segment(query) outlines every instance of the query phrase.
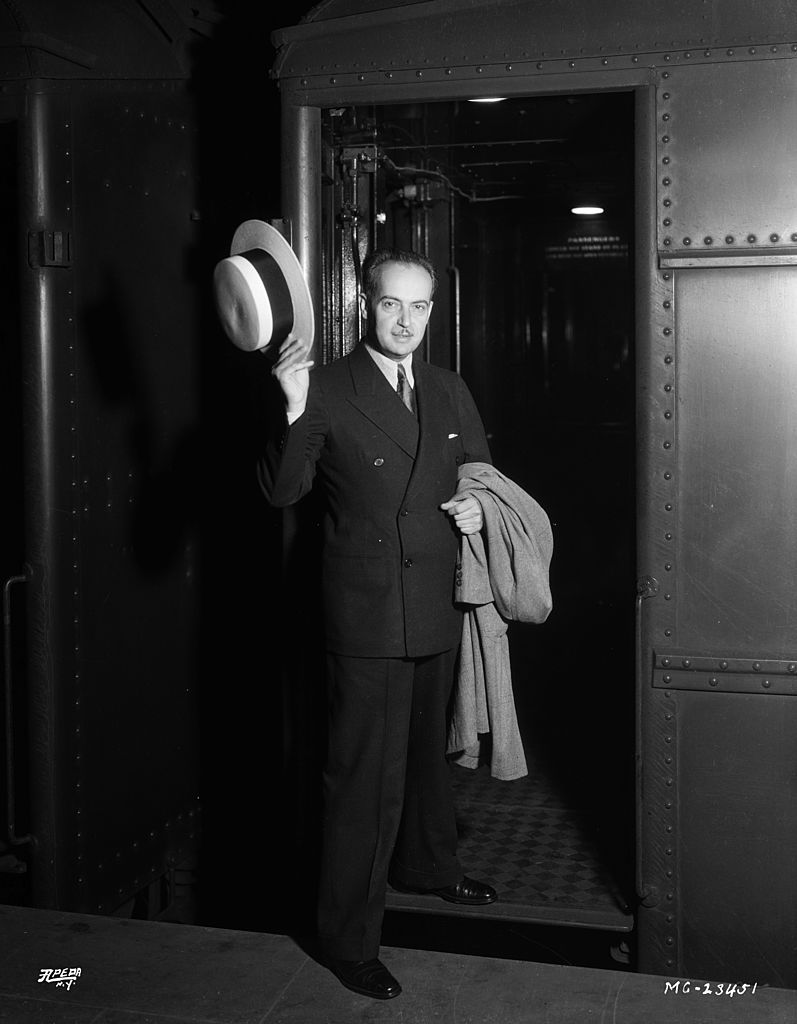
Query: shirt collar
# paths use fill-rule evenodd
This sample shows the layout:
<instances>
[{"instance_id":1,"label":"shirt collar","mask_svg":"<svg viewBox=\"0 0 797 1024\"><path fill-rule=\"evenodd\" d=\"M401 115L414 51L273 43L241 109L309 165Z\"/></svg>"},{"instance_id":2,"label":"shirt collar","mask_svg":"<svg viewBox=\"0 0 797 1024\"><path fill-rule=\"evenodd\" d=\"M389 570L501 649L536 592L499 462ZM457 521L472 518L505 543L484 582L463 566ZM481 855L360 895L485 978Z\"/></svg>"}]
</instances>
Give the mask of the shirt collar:
<instances>
[{"instance_id":1,"label":"shirt collar","mask_svg":"<svg viewBox=\"0 0 797 1024\"><path fill-rule=\"evenodd\" d=\"M412 352L402 360L398 361L385 356L365 341L365 347L394 390L397 388L398 379L397 376L397 366L399 362L403 365L410 387L414 387L414 376L412 370Z\"/></svg>"}]
</instances>

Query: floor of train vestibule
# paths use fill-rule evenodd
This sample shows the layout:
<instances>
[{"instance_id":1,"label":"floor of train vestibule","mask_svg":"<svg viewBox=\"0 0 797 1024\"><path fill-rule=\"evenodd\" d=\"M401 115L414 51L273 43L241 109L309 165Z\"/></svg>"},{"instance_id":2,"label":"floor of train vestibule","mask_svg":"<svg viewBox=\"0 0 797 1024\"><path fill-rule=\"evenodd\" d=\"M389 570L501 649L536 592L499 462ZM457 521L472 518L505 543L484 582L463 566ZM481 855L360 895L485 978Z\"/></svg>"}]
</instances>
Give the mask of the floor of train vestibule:
<instances>
[{"instance_id":1,"label":"floor of train vestibule","mask_svg":"<svg viewBox=\"0 0 797 1024\"><path fill-rule=\"evenodd\" d=\"M421 1024L435 1021L465 1024L523 1024L540 1019L552 1024L610 1019L616 1024L745 1024L776 1024L797 1018L797 991L765 988L733 999L708 998L672 986L672 978L396 948L383 949L383 958L405 989L399 997L384 1004L349 992L290 938L279 935L0 906L0 1021L16 1024L351 1024L376 1021Z\"/></svg>"}]
</instances>

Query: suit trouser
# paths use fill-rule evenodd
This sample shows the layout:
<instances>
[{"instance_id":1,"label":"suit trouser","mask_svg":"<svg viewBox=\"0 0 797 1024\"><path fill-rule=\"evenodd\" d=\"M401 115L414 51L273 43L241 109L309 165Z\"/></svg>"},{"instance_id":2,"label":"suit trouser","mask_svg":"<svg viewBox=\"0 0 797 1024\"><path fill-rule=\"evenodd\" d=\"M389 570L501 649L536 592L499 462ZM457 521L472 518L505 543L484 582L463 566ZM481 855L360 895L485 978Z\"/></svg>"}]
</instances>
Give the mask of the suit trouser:
<instances>
[{"instance_id":1,"label":"suit trouser","mask_svg":"<svg viewBox=\"0 0 797 1024\"><path fill-rule=\"evenodd\" d=\"M456 857L457 835L446 750L446 709L453 682L457 649L420 659L352 658L329 653L327 659L329 702L329 748L324 780L324 829L318 915L319 935L327 954L340 959L367 960L378 956L388 878L399 886L421 890L456 884L463 875Z\"/></svg>"}]
</instances>

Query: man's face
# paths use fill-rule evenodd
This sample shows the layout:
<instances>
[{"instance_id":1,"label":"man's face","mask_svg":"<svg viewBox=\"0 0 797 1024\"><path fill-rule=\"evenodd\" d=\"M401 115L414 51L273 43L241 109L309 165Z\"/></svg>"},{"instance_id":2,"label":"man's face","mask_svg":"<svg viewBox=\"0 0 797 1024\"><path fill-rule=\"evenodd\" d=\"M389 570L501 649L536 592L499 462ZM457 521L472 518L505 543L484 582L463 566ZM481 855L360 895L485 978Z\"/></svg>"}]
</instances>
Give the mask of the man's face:
<instances>
[{"instance_id":1,"label":"man's face","mask_svg":"<svg viewBox=\"0 0 797 1024\"><path fill-rule=\"evenodd\" d=\"M386 356L398 361L414 351L422 341L432 308L432 281L429 273L420 266L390 262L381 265L376 298L371 307L362 299L362 310L367 322L369 342Z\"/></svg>"}]
</instances>

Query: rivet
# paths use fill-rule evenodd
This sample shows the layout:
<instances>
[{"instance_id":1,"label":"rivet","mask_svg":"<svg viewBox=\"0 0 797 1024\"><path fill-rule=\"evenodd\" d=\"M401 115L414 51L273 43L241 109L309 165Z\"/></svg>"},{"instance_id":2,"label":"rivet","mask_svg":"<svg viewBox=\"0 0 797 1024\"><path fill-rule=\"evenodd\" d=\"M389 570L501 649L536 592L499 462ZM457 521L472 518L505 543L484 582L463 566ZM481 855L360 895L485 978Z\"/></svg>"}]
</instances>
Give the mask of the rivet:
<instances>
[{"instance_id":1,"label":"rivet","mask_svg":"<svg viewBox=\"0 0 797 1024\"><path fill-rule=\"evenodd\" d=\"M445 73L450 76L451 75L453 74L453 69L451 68L446 68Z\"/></svg>"},{"instance_id":2,"label":"rivet","mask_svg":"<svg viewBox=\"0 0 797 1024\"><path fill-rule=\"evenodd\" d=\"M727 235L724 240L726 244L733 244L735 240L733 235Z\"/></svg>"},{"instance_id":3,"label":"rivet","mask_svg":"<svg viewBox=\"0 0 797 1024\"><path fill-rule=\"evenodd\" d=\"M668 187L671 183L671 179L668 177L666 177L662 179L662 185L666 187Z\"/></svg>"},{"instance_id":4,"label":"rivet","mask_svg":"<svg viewBox=\"0 0 797 1024\"><path fill-rule=\"evenodd\" d=\"M791 48L792 52L793 52L797 53L797 44L792 44Z\"/></svg>"},{"instance_id":5,"label":"rivet","mask_svg":"<svg viewBox=\"0 0 797 1024\"><path fill-rule=\"evenodd\" d=\"M727 670L728 666L728 662L725 660L720 660L719 665L720 669L724 671Z\"/></svg>"},{"instance_id":6,"label":"rivet","mask_svg":"<svg viewBox=\"0 0 797 1024\"><path fill-rule=\"evenodd\" d=\"M670 198L665 198L663 201L663 205L666 207L670 207L672 204L672 202Z\"/></svg>"},{"instance_id":7,"label":"rivet","mask_svg":"<svg viewBox=\"0 0 797 1024\"><path fill-rule=\"evenodd\" d=\"M670 967L670 968L674 967L675 963L673 959L668 959L666 962L666 966Z\"/></svg>"},{"instance_id":8,"label":"rivet","mask_svg":"<svg viewBox=\"0 0 797 1024\"><path fill-rule=\"evenodd\" d=\"M422 78L423 76L423 71L421 70L417 70L416 73L416 77L418 78Z\"/></svg>"},{"instance_id":9,"label":"rivet","mask_svg":"<svg viewBox=\"0 0 797 1024\"><path fill-rule=\"evenodd\" d=\"M690 668L691 666L691 661L689 658L685 658L682 660L682 664L684 668Z\"/></svg>"},{"instance_id":10,"label":"rivet","mask_svg":"<svg viewBox=\"0 0 797 1024\"><path fill-rule=\"evenodd\" d=\"M757 238L755 234L749 234L747 237L747 242L751 244L755 243L757 240Z\"/></svg>"},{"instance_id":11,"label":"rivet","mask_svg":"<svg viewBox=\"0 0 797 1024\"><path fill-rule=\"evenodd\" d=\"M760 663L758 662L754 662L752 666L754 672L756 672L760 671L761 667Z\"/></svg>"},{"instance_id":12,"label":"rivet","mask_svg":"<svg viewBox=\"0 0 797 1024\"><path fill-rule=\"evenodd\" d=\"M670 336L672 333L672 329L668 327L664 327L663 332L664 336Z\"/></svg>"},{"instance_id":13,"label":"rivet","mask_svg":"<svg viewBox=\"0 0 797 1024\"><path fill-rule=\"evenodd\" d=\"M672 936L667 936L665 940L666 945L671 946L674 944L674 940Z\"/></svg>"},{"instance_id":14,"label":"rivet","mask_svg":"<svg viewBox=\"0 0 797 1024\"><path fill-rule=\"evenodd\" d=\"M665 809L672 809L673 804L672 800L666 800L665 803ZM666 763L672 763L672 757L668 756L665 760Z\"/></svg>"},{"instance_id":15,"label":"rivet","mask_svg":"<svg viewBox=\"0 0 797 1024\"><path fill-rule=\"evenodd\" d=\"M791 236L791 241L796 242L797 242L797 233L792 233Z\"/></svg>"},{"instance_id":16,"label":"rivet","mask_svg":"<svg viewBox=\"0 0 797 1024\"><path fill-rule=\"evenodd\" d=\"M483 73L483 69L481 66L477 66L476 71L479 74Z\"/></svg>"},{"instance_id":17,"label":"rivet","mask_svg":"<svg viewBox=\"0 0 797 1024\"><path fill-rule=\"evenodd\" d=\"M637 56L633 56L632 58L632 62L636 64L637 63L639 62L639 57Z\"/></svg>"},{"instance_id":18,"label":"rivet","mask_svg":"<svg viewBox=\"0 0 797 1024\"><path fill-rule=\"evenodd\" d=\"M765 688L770 688L771 684L769 679L764 679L762 682L762 686Z\"/></svg>"},{"instance_id":19,"label":"rivet","mask_svg":"<svg viewBox=\"0 0 797 1024\"><path fill-rule=\"evenodd\" d=\"M670 161L671 163L671 159L669 156L665 156L664 158L663 156L662 163L665 165L669 165Z\"/></svg>"},{"instance_id":20,"label":"rivet","mask_svg":"<svg viewBox=\"0 0 797 1024\"><path fill-rule=\"evenodd\" d=\"M797 670L797 664L793 663L790 663L787 667L787 671L790 673L794 674Z\"/></svg>"},{"instance_id":21,"label":"rivet","mask_svg":"<svg viewBox=\"0 0 797 1024\"><path fill-rule=\"evenodd\" d=\"M669 512L673 510L673 505L670 503L666 503L664 507L665 511Z\"/></svg>"},{"instance_id":22,"label":"rivet","mask_svg":"<svg viewBox=\"0 0 797 1024\"><path fill-rule=\"evenodd\" d=\"M685 58L689 60L692 56L691 52L687 51L685 54Z\"/></svg>"},{"instance_id":23,"label":"rivet","mask_svg":"<svg viewBox=\"0 0 797 1024\"><path fill-rule=\"evenodd\" d=\"M672 411L670 410L665 410L664 414L664 418L668 420L672 418Z\"/></svg>"},{"instance_id":24,"label":"rivet","mask_svg":"<svg viewBox=\"0 0 797 1024\"><path fill-rule=\"evenodd\" d=\"M574 61L570 61L569 63L569 67L572 69L576 67L576 63Z\"/></svg>"},{"instance_id":25,"label":"rivet","mask_svg":"<svg viewBox=\"0 0 797 1024\"><path fill-rule=\"evenodd\" d=\"M666 238L663 241L663 245L668 248L671 244L671 240L670 238Z\"/></svg>"},{"instance_id":26,"label":"rivet","mask_svg":"<svg viewBox=\"0 0 797 1024\"><path fill-rule=\"evenodd\" d=\"M662 75L662 78L665 79L669 79L670 75L670 73L665 71Z\"/></svg>"},{"instance_id":27,"label":"rivet","mask_svg":"<svg viewBox=\"0 0 797 1024\"><path fill-rule=\"evenodd\" d=\"M726 53L728 56L732 56L734 55L734 51L732 48L728 48L730 49L727 49Z\"/></svg>"},{"instance_id":28,"label":"rivet","mask_svg":"<svg viewBox=\"0 0 797 1024\"><path fill-rule=\"evenodd\" d=\"M703 51L703 55L706 57L710 57L711 55L711 50L707 49Z\"/></svg>"},{"instance_id":29,"label":"rivet","mask_svg":"<svg viewBox=\"0 0 797 1024\"><path fill-rule=\"evenodd\" d=\"M663 657L662 659L662 663L663 667L668 667L670 664L670 658L668 657ZM665 718L672 717L671 715L665 715Z\"/></svg>"},{"instance_id":30,"label":"rivet","mask_svg":"<svg viewBox=\"0 0 797 1024\"><path fill-rule=\"evenodd\" d=\"M667 62L669 62L671 59L671 55L669 54L665 54L663 59Z\"/></svg>"},{"instance_id":31,"label":"rivet","mask_svg":"<svg viewBox=\"0 0 797 1024\"><path fill-rule=\"evenodd\" d=\"M666 532L664 536L666 541L668 541L672 540L673 534L670 532Z\"/></svg>"},{"instance_id":32,"label":"rivet","mask_svg":"<svg viewBox=\"0 0 797 1024\"><path fill-rule=\"evenodd\" d=\"M671 138L667 135L663 135L661 142L665 144L669 143L670 139Z\"/></svg>"},{"instance_id":33,"label":"rivet","mask_svg":"<svg viewBox=\"0 0 797 1024\"><path fill-rule=\"evenodd\" d=\"M663 681L667 684L668 684L672 681L672 677L668 674L664 674Z\"/></svg>"},{"instance_id":34,"label":"rivet","mask_svg":"<svg viewBox=\"0 0 797 1024\"><path fill-rule=\"evenodd\" d=\"M671 571L672 569L672 564L670 563L665 563L664 567L667 572Z\"/></svg>"},{"instance_id":35,"label":"rivet","mask_svg":"<svg viewBox=\"0 0 797 1024\"><path fill-rule=\"evenodd\" d=\"M669 272L665 272L662 276L665 281L669 281L671 277L671 275Z\"/></svg>"},{"instance_id":36,"label":"rivet","mask_svg":"<svg viewBox=\"0 0 797 1024\"><path fill-rule=\"evenodd\" d=\"M770 48L770 52L773 53L773 54L778 52L778 47L776 46L771 46Z\"/></svg>"},{"instance_id":37,"label":"rivet","mask_svg":"<svg viewBox=\"0 0 797 1024\"><path fill-rule=\"evenodd\" d=\"M662 120L666 122L670 120L670 116L672 116L668 113L664 113L662 117Z\"/></svg>"},{"instance_id":38,"label":"rivet","mask_svg":"<svg viewBox=\"0 0 797 1024\"><path fill-rule=\"evenodd\" d=\"M666 784L668 787L672 787L674 783L674 779L673 778L669 778L666 780ZM672 831L672 826L669 826L666 831L671 833Z\"/></svg>"},{"instance_id":39,"label":"rivet","mask_svg":"<svg viewBox=\"0 0 797 1024\"><path fill-rule=\"evenodd\" d=\"M775 243L779 241L779 235L775 233L773 233L769 236L771 243Z\"/></svg>"},{"instance_id":40,"label":"rivet","mask_svg":"<svg viewBox=\"0 0 797 1024\"><path fill-rule=\"evenodd\" d=\"M718 680L716 677L712 676L709 680L709 682L710 686L715 687L718 685Z\"/></svg>"},{"instance_id":41,"label":"rivet","mask_svg":"<svg viewBox=\"0 0 797 1024\"><path fill-rule=\"evenodd\" d=\"M331 85L335 85L337 81L336 76L335 78L334 76L329 79Z\"/></svg>"},{"instance_id":42,"label":"rivet","mask_svg":"<svg viewBox=\"0 0 797 1024\"><path fill-rule=\"evenodd\" d=\"M672 743L672 736L668 736L670 735L664 737L664 739L665 743L670 744Z\"/></svg>"},{"instance_id":43,"label":"rivet","mask_svg":"<svg viewBox=\"0 0 797 1024\"><path fill-rule=\"evenodd\" d=\"M673 872L672 870L668 870L666 873L666 877L668 878L672 878L673 876Z\"/></svg>"},{"instance_id":44,"label":"rivet","mask_svg":"<svg viewBox=\"0 0 797 1024\"><path fill-rule=\"evenodd\" d=\"M662 221L664 227L670 227L672 224L672 219L668 217L663 219L663 223Z\"/></svg>"},{"instance_id":45,"label":"rivet","mask_svg":"<svg viewBox=\"0 0 797 1024\"><path fill-rule=\"evenodd\" d=\"M754 55L756 52L756 47L750 47L748 52L752 55Z\"/></svg>"},{"instance_id":46,"label":"rivet","mask_svg":"<svg viewBox=\"0 0 797 1024\"><path fill-rule=\"evenodd\" d=\"M705 236L704 239L704 244L710 247L713 243L713 238L710 236Z\"/></svg>"},{"instance_id":47,"label":"rivet","mask_svg":"<svg viewBox=\"0 0 797 1024\"><path fill-rule=\"evenodd\" d=\"M673 389L673 385L669 383L665 384L663 389L667 394L671 393Z\"/></svg>"},{"instance_id":48,"label":"rivet","mask_svg":"<svg viewBox=\"0 0 797 1024\"><path fill-rule=\"evenodd\" d=\"M672 447L672 443L669 441L665 441L663 444L664 450L668 450Z\"/></svg>"},{"instance_id":49,"label":"rivet","mask_svg":"<svg viewBox=\"0 0 797 1024\"><path fill-rule=\"evenodd\" d=\"M684 237L683 240L683 245L688 246L692 245L691 244L691 238L689 237Z\"/></svg>"},{"instance_id":50,"label":"rivet","mask_svg":"<svg viewBox=\"0 0 797 1024\"><path fill-rule=\"evenodd\" d=\"M361 74L358 75L358 81L362 82L365 81L365 75L361 73Z\"/></svg>"},{"instance_id":51,"label":"rivet","mask_svg":"<svg viewBox=\"0 0 797 1024\"><path fill-rule=\"evenodd\" d=\"M543 66L542 62L538 62L536 65L536 69L539 70L541 70Z\"/></svg>"},{"instance_id":52,"label":"rivet","mask_svg":"<svg viewBox=\"0 0 797 1024\"><path fill-rule=\"evenodd\" d=\"M672 628L668 628L664 630L664 636L668 638L672 636Z\"/></svg>"},{"instance_id":53,"label":"rivet","mask_svg":"<svg viewBox=\"0 0 797 1024\"><path fill-rule=\"evenodd\" d=\"M673 854L673 848L671 847L666 847L665 850L665 855L670 856L674 855Z\"/></svg>"},{"instance_id":54,"label":"rivet","mask_svg":"<svg viewBox=\"0 0 797 1024\"><path fill-rule=\"evenodd\" d=\"M671 307L671 301L666 299L663 303L663 308L666 309L670 309Z\"/></svg>"},{"instance_id":55,"label":"rivet","mask_svg":"<svg viewBox=\"0 0 797 1024\"><path fill-rule=\"evenodd\" d=\"M389 71L385 73L385 77L389 79L392 79L393 77L393 73Z\"/></svg>"},{"instance_id":56,"label":"rivet","mask_svg":"<svg viewBox=\"0 0 797 1024\"><path fill-rule=\"evenodd\" d=\"M671 594L664 593L664 600L666 601L670 601L671 599Z\"/></svg>"},{"instance_id":57,"label":"rivet","mask_svg":"<svg viewBox=\"0 0 797 1024\"><path fill-rule=\"evenodd\" d=\"M604 58L602 60L602 65L604 65L605 66L609 64L608 59Z\"/></svg>"},{"instance_id":58,"label":"rivet","mask_svg":"<svg viewBox=\"0 0 797 1024\"><path fill-rule=\"evenodd\" d=\"M513 70L513 66L512 64L508 64L506 65L505 66L505 70L508 72Z\"/></svg>"}]
</instances>

